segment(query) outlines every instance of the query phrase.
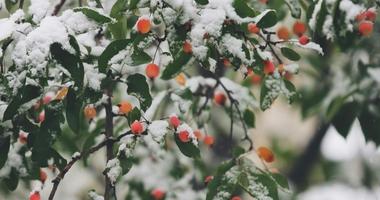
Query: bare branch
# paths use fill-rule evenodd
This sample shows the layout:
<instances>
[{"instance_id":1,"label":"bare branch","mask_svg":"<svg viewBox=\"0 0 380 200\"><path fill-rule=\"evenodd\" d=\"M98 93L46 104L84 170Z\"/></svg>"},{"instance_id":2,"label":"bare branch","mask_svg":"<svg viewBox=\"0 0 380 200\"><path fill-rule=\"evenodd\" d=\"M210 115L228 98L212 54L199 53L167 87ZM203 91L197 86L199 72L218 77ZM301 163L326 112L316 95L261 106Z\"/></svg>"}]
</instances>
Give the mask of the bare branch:
<instances>
[{"instance_id":1,"label":"bare branch","mask_svg":"<svg viewBox=\"0 0 380 200\"><path fill-rule=\"evenodd\" d=\"M60 0L60 2L56 5L52 14L52 16L56 16L59 12L66 1L67 0Z\"/></svg>"}]
</instances>

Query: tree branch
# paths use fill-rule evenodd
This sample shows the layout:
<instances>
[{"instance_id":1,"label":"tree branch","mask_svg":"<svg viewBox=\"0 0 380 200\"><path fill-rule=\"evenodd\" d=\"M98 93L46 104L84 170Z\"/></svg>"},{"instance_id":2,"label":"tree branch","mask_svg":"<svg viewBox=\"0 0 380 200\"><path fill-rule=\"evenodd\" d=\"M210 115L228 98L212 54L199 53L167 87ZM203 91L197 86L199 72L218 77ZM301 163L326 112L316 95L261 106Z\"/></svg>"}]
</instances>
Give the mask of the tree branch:
<instances>
[{"instance_id":1,"label":"tree branch","mask_svg":"<svg viewBox=\"0 0 380 200\"><path fill-rule=\"evenodd\" d=\"M104 147L108 144L113 144L120 141L122 138L128 135L133 134L129 131L125 133L120 135L116 138L110 138L106 139L97 145L89 149L84 151L77 156L72 158L72 159L57 176L52 182L53 182L53 187L48 199L51 200L53 200L56 192L61 181L71 168L76 162L84 157L88 157L91 154L98 151L99 150Z\"/></svg>"},{"instance_id":2,"label":"tree branch","mask_svg":"<svg viewBox=\"0 0 380 200\"><path fill-rule=\"evenodd\" d=\"M56 5L52 14L52 16L56 16L59 12L66 1L67 0L60 0L60 2Z\"/></svg>"},{"instance_id":3,"label":"tree branch","mask_svg":"<svg viewBox=\"0 0 380 200\"><path fill-rule=\"evenodd\" d=\"M112 138L113 134L113 118L112 105L111 94L108 94L109 96L105 105L106 117L105 133L106 139ZM105 191L104 198L105 200L109 200L112 198L111 197L115 195L115 188L112 183L109 177L105 174ZM113 143L107 143L106 146L106 156L107 164L109 160L113 159Z\"/></svg>"}]
</instances>

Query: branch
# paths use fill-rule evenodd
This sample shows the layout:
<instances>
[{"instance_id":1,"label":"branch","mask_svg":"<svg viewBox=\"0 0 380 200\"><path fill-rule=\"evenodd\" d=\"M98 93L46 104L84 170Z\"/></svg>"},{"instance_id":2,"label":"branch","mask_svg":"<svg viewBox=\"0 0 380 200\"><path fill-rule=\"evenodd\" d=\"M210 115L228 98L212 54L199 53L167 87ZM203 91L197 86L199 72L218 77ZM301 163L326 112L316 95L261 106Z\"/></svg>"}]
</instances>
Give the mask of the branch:
<instances>
[{"instance_id":1,"label":"branch","mask_svg":"<svg viewBox=\"0 0 380 200\"><path fill-rule=\"evenodd\" d=\"M97 145L87 150L81 152L79 156L73 157L72 159L57 176L52 182L53 182L53 187L48 199L51 200L53 200L58 187L61 181L71 168L76 162L84 157L88 157L91 154L96 152L107 145L108 144L113 144L120 141L122 138L126 136L132 134L129 131L125 133L120 135L116 138L110 138L106 139Z\"/></svg>"},{"instance_id":2,"label":"branch","mask_svg":"<svg viewBox=\"0 0 380 200\"><path fill-rule=\"evenodd\" d=\"M281 65L283 62L279 56L277 54L274 49L272 45L274 43L271 40L271 34L272 34L271 32L267 32L263 30L263 32L267 34L267 38L266 38L261 34L262 33L258 34L266 43L265 47L267 47L267 45L270 49L272 53Z\"/></svg>"},{"instance_id":3,"label":"branch","mask_svg":"<svg viewBox=\"0 0 380 200\"><path fill-rule=\"evenodd\" d=\"M67 0L60 0L60 2L56 5L52 14L52 16L56 16L59 12L66 1Z\"/></svg>"},{"instance_id":4,"label":"branch","mask_svg":"<svg viewBox=\"0 0 380 200\"><path fill-rule=\"evenodd\" d=\"M107 103L103 106L105 106L106 118L105 133L106 139L112 138L113 134L113 117L114 115L112 111L112 105L111 94L107 94L109 95L107 101ZM105 174L105 190L104 199L107 200L111 199L111 198L115 192L115 188L112 183L112 182L109 177ZM113 159L113 143L107 143L106 146L106 158L107 164L109 160Z\"/></svg>"}]
</instances>

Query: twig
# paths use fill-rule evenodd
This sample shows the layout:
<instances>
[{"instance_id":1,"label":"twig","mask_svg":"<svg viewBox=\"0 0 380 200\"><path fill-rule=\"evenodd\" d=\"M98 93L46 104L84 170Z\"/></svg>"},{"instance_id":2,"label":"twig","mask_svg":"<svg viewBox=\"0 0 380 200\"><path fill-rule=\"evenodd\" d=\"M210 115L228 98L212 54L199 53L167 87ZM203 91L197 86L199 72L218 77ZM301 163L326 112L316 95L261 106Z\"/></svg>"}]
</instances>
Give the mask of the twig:
<instances>
[{"instance_id":1,"label":"twig","mask_svg":"<svg viewBox=\"0 0 380 200\"><path fill-rule=\"evenodd\" d=\"M271 38L271 32L263 32L267 34L267 38L266 38L260 33L259 35L266 43L264 48L269 47L272 53L281 65L282 62L283 64L283 62L279 56L277 54L274 49L272 45Z\"/></svg>"},{"instance_id":2,"label":"twig","mask_svg":"<svg viewBox=\"0 0 380 200\"><path fill-rule=\"evenodd\" d=\"M52 16L56 16L59 12L66 1L67 0L60 0L60 2L56 5L52 14Z\"/></svg>"},{"instance_id":3,"label":"twig","mask_svg":"<svg viewBox=\"0 0 380 200\"><path fill-rule=\"evenodd\" d=\"M25 0L20 0L19 5L19 9L23 9L24 1Z\"/></svg>"},{"instance_id":4,"label":"twig","mask_svg":"<svg viewBox=\"0 0 380 200\"><path fill-rule=\"evenodd\" d=\"M113 144L119 141L124 137L131 134L131 132L127 132L125 133L120 135L116 138L110 138L106 139L97 145L89 149L84 151L78 156L72 158L72 159L57 176L52 182L53 182L53 187L51 191L48 199L51 200L53 200L56 192L61 181L71 168L76 162L84 157L88 157L91 154L98 151L99 150L104 147L108 144Z\"/></svg>"}]
</instances>

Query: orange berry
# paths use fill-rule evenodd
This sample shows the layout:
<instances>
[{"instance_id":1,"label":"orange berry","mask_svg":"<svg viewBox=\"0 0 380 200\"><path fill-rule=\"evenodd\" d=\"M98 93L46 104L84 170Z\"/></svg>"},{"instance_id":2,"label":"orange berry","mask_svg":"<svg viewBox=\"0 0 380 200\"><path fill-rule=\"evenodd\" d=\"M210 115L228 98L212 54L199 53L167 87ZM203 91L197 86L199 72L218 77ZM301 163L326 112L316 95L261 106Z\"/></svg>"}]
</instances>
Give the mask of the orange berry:
<instances>
[{"instance_id":1,"label":"orange berry","mask_svg":"<svg viewBox=\"0 0 380 200\"><path fill-rule=\"evenodd\" d=\"M137 22L137 31L142 34L145 34L149 32L151 28L151 24L149 19L141 17L140 18Z\"/></svg>"},{"instance_id":2,"label":"orange berry","mask_svg":"<svg viewBox=\"0 0 380 200\"><path fill-rule=\"evenodd\" d=\"M58 91L56 96L55 99L58 100L63 100L66 96L68 92L69 88L68 87L64 87Z\"/></svg>"},{"instance_id":3,"label":"orange berry","mask_svg":"<svg viewBox=\"0 0 380 200\"><path fill-rule=\"evenodd\" d=\"M213 180L214 177L212 176L206 176L204 180L204 182L206 185Z\"/></svg>"},{"instance_id":4,"label":"orange berry","mask_svg":"<svg viewBox=\"0 0 380 200\"><path fill-rule=\"evenodd\" d=\"M192 47L191 43L190 43L187 41L185 41L183 45L183 51L188 54L191 54L192 52Z\"/></svg>"},{"instance_id":5,"label":"orange berry","mask_svg":"<svg viewBox=\"0 0 380 200\"><path fill-rule=\"evenodd\" d=\"M45 182L47 178L47 173L41 169L40 170L40 180L42 183L46 183Z\"/></svg>"},{"instance_id":6,"label":"orange berry","mask_svg":"<svg viewBox=\"0 0 380 200\"><path fill-rule=\"evenodd\" d=\"M209 135L207 135L205 136L203 141L206 145L211 146L214 144L214 137Z\"/></svg>"},{"instance_id":7,"label":"orange berry","mask_svg":"<svg viewBox=\"0 0 380 200\"><path fill-rule=\"evenodd\" d=\"M260 83L261 81L261 76L257 74L253 73L250 75L251 81L251 83L256 85Z\"/></svg>"},{"instance_id":8,"label":"orange berry","mask_svg":"<svg viewBox=\"0 0 380 200\"><path fill-rule=\"evenodd\" d=\"M136 135L138 135L142 133L143 131L143 127L142 123L136 120L131 124L131 132Z\"/></svg>"},{"instance_id":9,"label":"orange berry","mask_svg":"<svg viewBox=\"0 0 380 200\"><path fill-rule=\"evenodd\" d=\"M179 136L180 141L185 143L190 141L190 139L188 131L182 131L178 133L178 138Z\"/></svg>"},{"instance_id":10,"label":"orange berry","mask_svg":"<svg viewBox=\"0 0 380 200\"><path fill-rule=\"evenodd\" d=\"M151 192L152 197L153 195L154 200L160 200L164 199L165 193L165 192L160 189L157 188L155 189Z\"/></svg>"},{"instance_id":11,"label":"orange berry","mask_svg":"<svg viewBox=\"0 0 380 200\"><path fill-rule=\"evenodd\" d=\"M287 27L284 26L280 27L277 31L277 37L280 39L287 41L290 37L290 33Z\"/></svg>"},{"instance_id":12,"label":"orange berry","mask_svg":"<svg viewBox=\"0 0 380 200\"><path fill-rule=\"evenodd\" d=\"M97 112L94 106L92 105L87 105L84 109L84 114L86 119L88 120L92 119L96 116Z\"/></svg>"},{"instance_id":13,"label":"orange berry","mask_svg":"<svg viewBox=\"0 0 380 200\"><path fill-rule=\"evenodd\" d=\"M123 101L118 104L119 108L119 113L122 114L127 114L132 111L133 107L133 106L130 102L126 101Z\"/></svg>"},{"instance_id":14,"label":"orange berry","mask_svg":"<svg viewBox=\"0 0 380 200\"><path fill-rule=\"evenodd\" d=\"M20 143L25 144L27 143L27 134L23 131L21 131L20 130L18 139Z\"/></svg>"},{"instance_id":15,"label":"orange berry","mask_svg":"<svg viewBox=\"0 0 380 200\"><path fill-rule=\"evenodd\" d=\"M159 70L159 66L153 63L149 64L148 64L145 71L146 72L146 76L150 78L151 79L156 79L154 78L158 77L160 69Z\"/></svg>"},{"instance_id":16,"label":"orange berry","mask_svg":"<svg viewBox=\"0 0 380 200\"><path fill-rule=\"evenodd\" d=\"M37 192L32 193L29 197L29 200L41 200L41 198L39 192L35 191Z\"/></svg>"},{"instance_id":17,"label":"orange berry","mask_svg":"<svg viewBox=\"0 0 380 200\"><path fill-rule=\"evenodd\" d=\"M371 34L373 30L373 22L369 21L362 21L359 25L358 29L361 35L366 36L372 35Z\"/></svg>"},{"instance_id":18,"label":"orange berry","mask_svg":"<svg viewBox=\"0 0 380 200\"><path fill-rule=\"evenodd\" d=\"M186 83L186 75L185 77L184 73L179 73L181 74L177 75L175 79L176 81L179 85L184 86Z\"/></svg>"},{"instance_id":19,"label":"orange berry","mask_svg":"<svg viewBox=\"0 0 380 200\"><path fill-rule=\"evenodd\" d=\"M203 137L203 135L200 130L195 130L194 133L195 137L199 140L201 140Z\"/></svg>"},{"instance_id":20,"label":"orange berry","mask_svg":"<svg viewBox=\"0 0 380 200\"><path fill-rule=\"evenodd\" d=\"M232 200L240 200L242 199L238 196L235 196L230 199Z\"/></svg>"},{"instance_id":21,"label":"orange berry","mask_svg":"<svg viewBox=\"0 0 380 200\"><path fill-rule=\"evenodd\" d=\"M293 26L293 30L294 34L295 34L300 37L301 36L305 33L307 29L306 25L302 22L300 21L296 21Z\"/></svg>"},{"instance_id":22,"label":"orange berry","mask_svg":"<svg viewBox=\"0 0 380 200\"><path fill-rule=\"evenodd\" d=\"M224 105L226 101L226 97L224 93L220 92L218 92L214 94L214 102L219 105Z\"/></svg>"},{"instance_id":23,"label":"orange berry","mask_svg":"<svg viewBox=\"0 0 380 200\"><path fill-rule=\"evenodd\" d=\"M273 153L269 148L265 147L259 147L256 152L257 152L258 156L263 160L266 162L270 163L274 161L274 155Z\"/></svg>"},{"instance_id":24,"label":"orange berry","mask_svg":"<svg viewBox=\"0 0 380 200\"><path fill-rule=\"evenodd\" d=\"M171 125L175 128L176 128L180 125L181 121L179 119L176 115L172 115L171 117L170 115L169 121Z\"/></svg>"},{"instance_id":25,"label":"orange berry","mask_svg":"<svg viewBox=\"0 0 380 200\"><path fill-rule=\"evenodd\" d=\"M45 111L44 111L40 112L40 113L38 117L38 122L42 123L45 119Z\"/></svg>"},{"instance_id":26,"label":"orange berry","mask_svg":"<svg viewBox=\"0 0 380 200\"><path fill-rule=\"evenodd\" d=\"M231 61L230 63L229 59L225 58L223 60L223 65L226 67L230 67L231 65Z\"/></svg>"},{"instance_id":27,"label":"orange berry","mask_svg":"<svg viewBox=\"0 0 380 200\"><path fill-rule=\"evenodd\" d=\"M260 32L260 28L258 27L257 26L255 23L249 23L247 26L247 28L250 33L257 34Z\"/></svg>"},{"instance_id":28,"label":"orange berry","mask_svg":"<svg viewBox=\"0 0 380 200\"><path fill-rule=\"evenodd\" d=\"M310 41L309 37L305 35L301 35L303 36L299 37L299 43L303 45L305 45L309 43Z\"/></svg>"},{"instance_id":29,"label":"orange berry","mask_svg":"<svg viewBox=\"0 0 380 200\"><path fill-rule=\"evenodd\" d=\"M264 67L263 72L267 75L273 74L273 73L275 70L275 65L273 64L274 63L268 60L267 60L265 61L264 62Z\"/></svg>"}]
</instances>

